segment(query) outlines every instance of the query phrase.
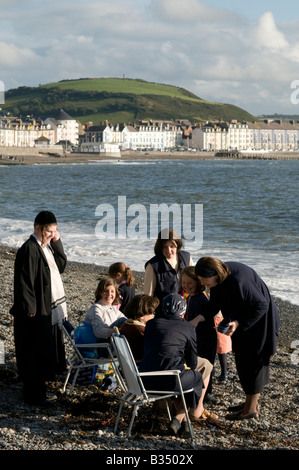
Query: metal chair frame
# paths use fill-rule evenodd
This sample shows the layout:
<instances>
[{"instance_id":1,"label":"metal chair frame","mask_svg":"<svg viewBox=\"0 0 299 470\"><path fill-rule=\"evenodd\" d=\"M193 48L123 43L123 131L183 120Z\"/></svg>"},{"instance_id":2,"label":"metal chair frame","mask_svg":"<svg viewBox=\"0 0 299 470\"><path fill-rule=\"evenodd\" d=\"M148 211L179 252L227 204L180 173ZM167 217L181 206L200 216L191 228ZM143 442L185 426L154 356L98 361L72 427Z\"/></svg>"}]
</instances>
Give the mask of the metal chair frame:
<instances>
[{"instance_id":1,"label":"metal chair frame","mask_svg":"<svg viewBox=\"0 0 299 470\"><path fill-rule=\"evenodd\" d=\"M126 390L124 395L120 397L120 403L114 429L114 433L116 434L120 417L123 409L123 404L128 404L133 408L131 418L128 429L127 435L130 436L135 418L138 412L138 407L160 400L164 400L165 402L170 422L172 418L167 398L181 397L189 429L191 442L192 446L194 442L194 435L192 426L190 420L184 394L193 392L193 389L183 390L180 378L180 370L169 370L145 372L139 372L134 358L127 340L125 336L113 333L111 339L120 367L120 369L126 385ZM142 377L149 376L175 376L180 391L150 390L146 389L142 381Z\"/></svg>"},{"instance_id":2,"label":"metal chair frame","mask_svg":"<svg viewBox=\"0 0 299 470\"><path fill-rule=\"evenodd\" d=\"M76 344L74 339L64 326L61 326L65 337L70 348L70 354L66 353L67 359L68 369L64 384L62 391L65 393L70 376L74 369L75 372L69 392L69 395L71 395L75 386L79 372L84 369L91 368L99 365L108 364L112 365L118 384L122 390L126 390L124 382L119 372L117 361L113 354L109 343L78 344ZM108 351L109 358L88 358L83 356L80 350L82 348L87 349L104 348Z\"/></svg>"}]
</instances>

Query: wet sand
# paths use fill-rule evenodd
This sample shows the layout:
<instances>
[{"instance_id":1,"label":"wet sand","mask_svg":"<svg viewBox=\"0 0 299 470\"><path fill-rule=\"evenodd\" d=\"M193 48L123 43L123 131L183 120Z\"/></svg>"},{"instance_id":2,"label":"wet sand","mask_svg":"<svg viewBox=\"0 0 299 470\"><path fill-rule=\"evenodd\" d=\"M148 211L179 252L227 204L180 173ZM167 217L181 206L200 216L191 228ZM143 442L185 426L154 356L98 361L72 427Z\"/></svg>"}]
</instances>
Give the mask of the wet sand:
<instances>
[{"instance_id":1,"label":"wet sand","mask_svg":"<svg viewBox=\"0 0 299 470\"><path fill-rule=\"evenodd\" d=\"M85 163L107 161L130 161L134 160L138 161L159 160L224 160L231 159L236 160L236 157L222 156L216 156L216 152L200 151L178 151L162 152L152 151L148 152L140 151L122 151L119 155L91 153L66 153L63 155L45 154L29 154L18 149L12 148L11 154L3 155L0 161L0 165L39 164L50 164ZM275 152L273 153L247 155L243 154L242 159L258 159L299 160L299 152Z\"/></svg>"}]
</instances>

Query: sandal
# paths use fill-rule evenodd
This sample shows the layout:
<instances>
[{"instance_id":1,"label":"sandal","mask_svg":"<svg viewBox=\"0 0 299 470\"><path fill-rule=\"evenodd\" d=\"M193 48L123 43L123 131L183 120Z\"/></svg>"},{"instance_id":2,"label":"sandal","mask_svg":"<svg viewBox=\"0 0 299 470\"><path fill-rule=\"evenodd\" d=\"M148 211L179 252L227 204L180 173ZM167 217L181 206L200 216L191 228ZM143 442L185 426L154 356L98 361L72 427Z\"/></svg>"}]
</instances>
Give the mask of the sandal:
<instances>
[{"instance_id":1,"label":"sandal","mask_svg":"<svg viewBox=\"0 0 299 470\"><path fill-rule=\"evenodd\" d=\"M212 424L216 423L218 421L218 417L216 414L205 409L200 417L198 418L191 416L191 421L198 422L203 422L205 421Z\"/></svg>"}]
</instances>

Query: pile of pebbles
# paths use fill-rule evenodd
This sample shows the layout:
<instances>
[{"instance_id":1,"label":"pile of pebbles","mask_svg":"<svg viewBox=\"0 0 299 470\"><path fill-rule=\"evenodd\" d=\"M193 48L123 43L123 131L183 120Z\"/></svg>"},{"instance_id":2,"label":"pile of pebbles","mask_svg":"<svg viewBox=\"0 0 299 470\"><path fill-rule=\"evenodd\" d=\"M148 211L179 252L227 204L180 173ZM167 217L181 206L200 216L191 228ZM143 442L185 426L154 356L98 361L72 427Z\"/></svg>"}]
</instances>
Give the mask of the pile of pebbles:
<instances>
[{"instance_id":1,"label":"pile of pebbles","mask_svg":"<svg viewBox=\"0 0 299 470\"><path fill-rule=\"evenodd\" d=\"M72 396L62 393L63 377L58 377L56 382L49 384L49 391L56 396L53 407L45 409L26 405L22 400L22 384L18 379L15 362L13 332L13 319L9 313L13 297L13 264L16 250L6 247L0 247L0 273L2 286L0 294L0 344L2 348L2 360L0 364L0 450L114 450L183 451L190 449L190 442L188 438L176 439L168 434L167 417L163 410L148 407L139 412L135 420L132 437L126 437L129 414L120 423L119 434L115 435L113 431L118 405L118 391L102 392L97 384L88 387L76 386ZM194 425L195 437L195 450L299 450L298 424L299 398L298 394L299 364L299 355L290 347L293 341L299 339L299 307L280 300L275 299L280 311L282 324L277 353L272 360L270 384L265 388L260 400L261 411L258 419L245 420L232 422L225 419L228 407L241 401L244 396L237 377L232 353L229 354L229 380L225 382L217 381L221 369L216 358L213 392L214 397L218 400L216 404L206 403L207 409L216 412L220 418L216 426L206 423ZM85 312L94 301L94 292L98 281L98 277L107 273L107 268L76 263L69 263L63 277L68 304L69 319L75 326L81 320ZM137 291L141 291L143 284L143 274L135 272L135 283Z\"/></svg>"}]
</instances>

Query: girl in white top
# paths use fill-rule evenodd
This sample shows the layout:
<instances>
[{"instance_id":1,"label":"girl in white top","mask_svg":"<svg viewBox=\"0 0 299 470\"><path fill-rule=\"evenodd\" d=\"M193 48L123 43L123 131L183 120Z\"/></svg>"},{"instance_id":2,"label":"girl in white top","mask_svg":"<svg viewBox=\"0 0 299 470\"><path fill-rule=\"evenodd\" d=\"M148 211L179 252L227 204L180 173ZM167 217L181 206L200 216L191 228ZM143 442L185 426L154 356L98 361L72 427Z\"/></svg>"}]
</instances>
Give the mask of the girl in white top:
<instances>
[{"instance_id":1,"label":"girl in white top","mask_svg":"<svg viewBox=\"0 0 299 470\"><path fill-rule=\"evenodd\" d=\"M119 301L119 297L117 285L112 278L105 278L100 280L95 293L95 302L86 313L84 320L87 324L91 325L95 336L100 339L108 339L114 330L114 326L120 327L120 326L126 319L122 312L119 311L115 305L117 305Z\"/></svg>"}]
</instances>

